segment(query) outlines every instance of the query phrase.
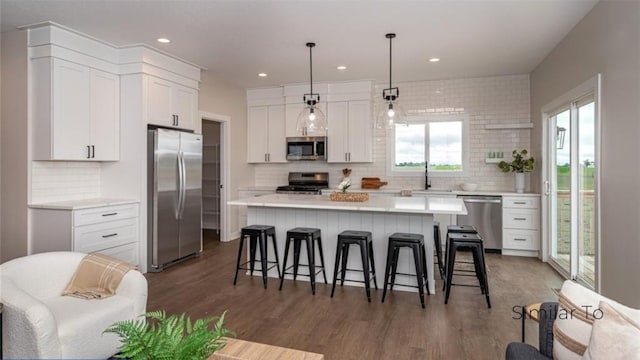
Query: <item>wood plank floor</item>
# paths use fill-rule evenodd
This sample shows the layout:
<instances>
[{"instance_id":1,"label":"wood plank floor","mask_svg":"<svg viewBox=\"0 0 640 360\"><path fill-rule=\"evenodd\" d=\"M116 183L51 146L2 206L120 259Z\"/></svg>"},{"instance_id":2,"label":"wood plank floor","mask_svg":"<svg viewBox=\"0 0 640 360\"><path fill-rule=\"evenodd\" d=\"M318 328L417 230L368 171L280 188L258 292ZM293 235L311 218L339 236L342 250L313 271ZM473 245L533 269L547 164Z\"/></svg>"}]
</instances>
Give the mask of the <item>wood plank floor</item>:
<instances>
[{"instance_id":1,"label":"wood plank floor","mask_svg":"<svg viewBox=\"0 0 640 360\"><path fill-rule=\"evenodd\" d=\"M383 290L372 290L372 303L367 303L363 288L347 286L337 288L334 298L330 298L331 285L318 284L316 296L312 296L308 282L285 281L283 290L278 292L278 280L269 278L268 289L263 289L261 278L240 274L237 286L232 286L238 242L222 243L209 240L201 257L172 267L161 273L146 274L149 284L148 311L163 309L170 313L187 312L193 317L213 316L227 311L225 325L241 339L325 354L326 360L371 359L502 359L507 343L520 340L520 320L514 320L513 306L557 299L552 289L561 287L562 278L546 264L534 259L487 254L492 309L488 309L484 297L477 288L454 287L448 304L444 305L444 296L441 291L426 298L426 309L421 309L417 293L397 291L388 294L384 304L379 301ZM531 321L527 321L528 343L536 344L536 325ZM440 290L443 283L438 279L435 289Z\"/></svg>"}]
</instances>

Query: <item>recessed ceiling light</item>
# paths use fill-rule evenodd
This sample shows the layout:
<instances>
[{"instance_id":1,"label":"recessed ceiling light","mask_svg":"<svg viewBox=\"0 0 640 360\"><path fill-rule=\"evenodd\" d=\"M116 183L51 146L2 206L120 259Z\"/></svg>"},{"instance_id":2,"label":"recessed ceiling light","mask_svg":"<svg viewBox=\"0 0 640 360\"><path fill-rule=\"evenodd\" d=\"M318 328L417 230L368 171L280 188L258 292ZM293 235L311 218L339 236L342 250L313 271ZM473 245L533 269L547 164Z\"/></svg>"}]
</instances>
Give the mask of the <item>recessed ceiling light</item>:
<instances>
[{"instance_id":1,"label":"recessed ceiling light","mask_svg":"<svg viewBox=\"0 0 640 360\"><path fill-rule=\"evenodd\" d=\"M261 77L267 77L267 74L265 73L259 73L258 76Z\"/></svg>"},{"instance_id":2,"label":"recessed ceiling light","mask_svg":"<svg viewBox=\"0 0 640 360\"><path fill-rule=\"evenodd\" d=\"M166 44L166 43L170 43L171 41L170 39L164 38L158 38L157 41L158 42Z\"/></svg>"},{"instance_id":3,"label":"recessed ceiling light","mask_svg":"<svg viewBox=\"0 0 640 360\"><path fill-rule=\"evenodd\" d=\"M338 68L336 69L341 70L346 70L347 68L347 66L341 65L336 67Z\"/></svg>"},{"instance_id":4,"label":"recessed ceiling light","mask_svg":"<svg viewBox=\"0 0 640 360\"><path fill-rule=\"evenodd\" d=\"M439 62L441 60L438 58L433 57L435 58L430 58L429 61L433 63L435 62Z\"/></svg>"}]
</instances>

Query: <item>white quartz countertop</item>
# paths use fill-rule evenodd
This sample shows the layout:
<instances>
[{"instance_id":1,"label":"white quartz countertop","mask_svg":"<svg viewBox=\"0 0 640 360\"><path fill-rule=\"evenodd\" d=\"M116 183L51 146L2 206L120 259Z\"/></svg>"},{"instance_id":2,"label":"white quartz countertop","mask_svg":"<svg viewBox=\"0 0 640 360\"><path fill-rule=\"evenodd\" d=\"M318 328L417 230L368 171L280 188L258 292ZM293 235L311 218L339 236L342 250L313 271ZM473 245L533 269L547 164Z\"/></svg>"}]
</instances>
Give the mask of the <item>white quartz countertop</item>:
<instances>
[{"instance_id":1,"label":"white quartz countertop","mask_svg":"<svg viewBox=\"0 0 640 360\"><path fill-rule=\"evenodd\" d=\"M29 208L40 209L49 209L72 210L101 207L105 206L122 205L136 203L140 201L129 199L99 198L92 198L90 199L84 199L52 202L40 203L33 203L29 205Z\"/></svg>"},{"instance_id":2,"label":"white quartz countertop","mask_svg":"<svg viewBox=\"0 0 640 360\"><path fill-rule=\"evenodd\" d=\"M528 192L526 193L517 193L514 191L484 190L468 191L440 189L431 189L427 190L421 189L413 189L397 187L389 187L385 186L378 189L362 189L353 186L349 188L349 192L366 192L373 195L378 194L383 194L400 195L402 190L410 190L413 195L420 196L442 195L446 196L469 195L507 196L539 197L541 194ZM240 191L271 191L275 193L276 186L244 186L237 189ZM334 191L339 191L334 188L322 189L322 194L329 194Z\"/></svg>"},{"instance_id":3,"label":"white quartz countertop","mask_svg":"<svg viewBox=\"0 0 640 360\"><path fill-rule=\"evenodd\" d=\"M348 211L389 212L419 214L456 214L467 215L466 207L461 199L449 197L394 197L390 196L378 197L370 197L368 201L362 202L351 202L331 201L328 195L310 195L270 194L261 196L244 199L229 201L228 205L239 205L259 207L268 207L335 210Z\"/></svg>"}]
</instances>

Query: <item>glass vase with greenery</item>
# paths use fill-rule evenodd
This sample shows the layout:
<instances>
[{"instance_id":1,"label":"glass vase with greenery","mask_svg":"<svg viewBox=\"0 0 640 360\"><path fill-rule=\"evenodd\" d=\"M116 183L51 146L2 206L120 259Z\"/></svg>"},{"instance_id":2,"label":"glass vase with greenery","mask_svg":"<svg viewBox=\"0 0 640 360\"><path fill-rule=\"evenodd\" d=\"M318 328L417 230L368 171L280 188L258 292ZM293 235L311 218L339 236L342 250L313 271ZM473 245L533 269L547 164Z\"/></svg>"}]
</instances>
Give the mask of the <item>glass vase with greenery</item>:
<instances>
[{"instance_id":1,"label":"glass vase with greenery","mask_svg":"<svg viewBox=\"0 0 640 360\"><path fill-rule=\"evenodd\" d=\"M502 161L498 163L498 167L504 172L513 172L520 173L529 172L533 170L534 166L534 158L528 156L528 152L525 148L519 152L517 150L513 150L512 154L513 160L510 162Z\"/></svg>"}]
</instances>

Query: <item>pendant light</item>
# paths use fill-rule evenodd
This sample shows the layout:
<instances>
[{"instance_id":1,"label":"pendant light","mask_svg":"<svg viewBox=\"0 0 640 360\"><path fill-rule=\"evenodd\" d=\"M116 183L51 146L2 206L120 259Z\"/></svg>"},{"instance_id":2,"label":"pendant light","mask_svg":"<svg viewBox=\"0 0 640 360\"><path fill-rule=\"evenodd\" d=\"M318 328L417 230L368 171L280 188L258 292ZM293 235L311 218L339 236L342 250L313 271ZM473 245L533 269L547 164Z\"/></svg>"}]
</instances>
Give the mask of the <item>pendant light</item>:
<instances>
[{"instance_id":1,"label":"pendant light","mask_svg":"<svg viewBox=\"0 0 640 360\"><path fill-rule=\"evenodd\" d=\"M310 62L310 92L303 95L304 108L298 116L296 126L296 131L303 136L306 136L310 134L324 134L328 128L325 115L317 105L320 100L319 94L313 92L312 56L312 49L317 44L310 42L305 44L309 48Z\"/></svg>"},{"instance_id":2,"label":"pendant light","mask_svg":"<svg viewBox=\"0 0 640 360\"><path fill-rule=\"evenodd\" d=\"M384 105L378 114L376 121L376 128L393 129L395 125L407 125L406 120L406 114L402 106L398 103L399 93L398 87L392 87L392 40L397 35L393 33L389 33L385 35L389 40L389 87L383 90L383 98L385 101Z\"/></svg>"}]
</instances>

